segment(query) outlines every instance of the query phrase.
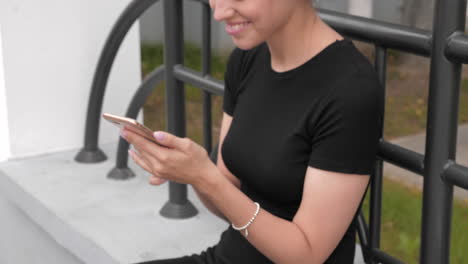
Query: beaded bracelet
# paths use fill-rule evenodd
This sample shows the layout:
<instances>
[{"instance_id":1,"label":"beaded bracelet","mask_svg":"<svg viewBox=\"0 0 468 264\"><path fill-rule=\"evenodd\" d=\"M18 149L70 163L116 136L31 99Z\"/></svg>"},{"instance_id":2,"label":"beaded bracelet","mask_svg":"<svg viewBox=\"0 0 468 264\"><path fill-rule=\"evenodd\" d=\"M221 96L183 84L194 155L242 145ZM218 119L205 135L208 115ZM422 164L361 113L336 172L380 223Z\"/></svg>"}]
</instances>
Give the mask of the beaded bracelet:
<instances>
[{"instance_id":1,"label":"beaded bracelet","mask_svg":"<svg viewBox=\"0 0 468 264\"><path fill-rule=\"evenodd\" d=\"M259 203L255 202L253 203L257 205L256 211L253 216L246 225L245 225L241 227L237 227L233 225L235 224L231 224L233 228L234 229L238 231L244 230L245 228L245 237L249 236L248 235L248 231L247 228L254 220L259 212L260 208L260 207Z\"/></svg>"}]
</instances>

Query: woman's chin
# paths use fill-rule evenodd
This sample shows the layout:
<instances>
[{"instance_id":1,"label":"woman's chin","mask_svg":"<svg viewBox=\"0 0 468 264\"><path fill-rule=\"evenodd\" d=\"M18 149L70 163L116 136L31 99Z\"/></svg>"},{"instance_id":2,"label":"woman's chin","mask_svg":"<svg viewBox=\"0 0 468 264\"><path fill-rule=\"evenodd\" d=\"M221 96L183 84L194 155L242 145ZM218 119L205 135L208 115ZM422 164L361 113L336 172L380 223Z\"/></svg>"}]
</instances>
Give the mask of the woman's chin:
<instances>
[{"instance_id":1,"label":"woman's chin","mask_svg":"<svg viewBox=\"0 0 468 264\"><path fill-rule=\"evenodd\" d=\"M240 49L245 50L249 50L259 45L260 43L255 42L251 41L247 41L243 39L237 39L233 37L232 39L234 44Z\"/></svg>"}]
</instances>

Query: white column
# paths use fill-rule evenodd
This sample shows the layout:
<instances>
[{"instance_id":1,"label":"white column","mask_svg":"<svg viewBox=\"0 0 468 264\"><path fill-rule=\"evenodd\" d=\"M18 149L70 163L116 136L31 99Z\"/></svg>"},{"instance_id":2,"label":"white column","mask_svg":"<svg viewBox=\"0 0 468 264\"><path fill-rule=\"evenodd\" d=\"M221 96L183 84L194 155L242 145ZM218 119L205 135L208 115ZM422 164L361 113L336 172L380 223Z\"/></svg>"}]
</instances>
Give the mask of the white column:
<instances>
[{"instance_id":1,"label":"white column","mask_svg":"<svg viewBox=\"0 0 468 264\"><path fill-rule=\"evenodd\" d=\"M118 17L132 0L91 0L69 1L47 0L11 0L0 2L0 22L2 26L3 46L3 65L4 81L0 80L0 130L1 155L15 158L38 155L53 152L80 148L83 142L87 105L92 81L97 62L105 41ZM141 81L139 29L137 22L129 31L118 53L107 84L102 111L123 115L131 98ZM118 141L118 129L108 122L102 121L100 129L100 144ZM9 152L3 148L5 139L11 143ZM9 127L9 137L5 135Z\"/></svg>"},{"instance_id":2,"label":"white column","mask_svg":"<svg viewBox=\"0 0 468 264\"><path fill-rule=\"evenodd\" d=\"M3 48L2 47L2 26L0 23L0 161L3 161L9 158L11 154L10 153L9 131L7 109L6 90L5 86L4 73Z\"/></svg>"},{"instance_id":3,"label":"white column","mask_svg":"<svg viewBox=\"0 0 468 264\"><path fill-rule=\"evenodd\" d=\"M372 16L373 5L372 0L349 0L349 12L350 14L364 17L371 18Z\"/></svg>"}]
</instances>

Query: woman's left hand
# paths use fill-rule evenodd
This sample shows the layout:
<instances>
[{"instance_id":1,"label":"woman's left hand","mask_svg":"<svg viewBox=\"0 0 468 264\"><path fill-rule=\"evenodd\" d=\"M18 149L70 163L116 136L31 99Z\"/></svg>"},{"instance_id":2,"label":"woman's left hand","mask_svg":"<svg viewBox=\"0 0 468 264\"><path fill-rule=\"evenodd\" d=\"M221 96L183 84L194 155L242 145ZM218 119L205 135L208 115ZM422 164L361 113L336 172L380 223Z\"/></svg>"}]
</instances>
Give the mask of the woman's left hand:
<instances>
[{"instance_id":1,"label":"woman's left hand","mask_svg":"<svg viewBox=\"0 0 468 264\"><path fill-rule=\"evenodd\" d=\"M120 135L132 145L133 145L136 151L130 151L130 155L137 164L152 175L150 183L154 185L159 185L168 180L180 183L190 184L195 186L205 180L216 167L216 166L210 159L206 150L201 146L188 138L181 138L167 132L159 131L153 133L154 138L161 144L166 147L160 146L127 129L123 128ZM161 135L162 137L156 137Z\"/></svg>"}]
</instances>

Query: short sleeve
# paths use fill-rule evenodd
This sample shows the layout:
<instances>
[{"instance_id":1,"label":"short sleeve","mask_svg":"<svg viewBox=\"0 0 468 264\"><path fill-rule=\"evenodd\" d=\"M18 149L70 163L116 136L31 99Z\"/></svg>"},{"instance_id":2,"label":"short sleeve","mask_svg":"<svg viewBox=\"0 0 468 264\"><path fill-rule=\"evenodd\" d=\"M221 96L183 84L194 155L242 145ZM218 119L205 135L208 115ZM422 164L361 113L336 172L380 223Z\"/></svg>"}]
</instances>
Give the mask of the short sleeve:
<instances>
[{"instance_id":1,"label":"short sleeve","mask_svg":"<svg viewBox=\"0 0 468 264\"><path fill-rule=\"evenodd\" d=\"M370 74L354 74L352 78L345 81L333 89L328 98L320 109L320 113L316 119L309 121L308 128L311 135L311 153L309 157L308 165L320 169L344 173L363 174L371 174L374 168L382 123L383 101L380 95L381 89L378 79Z\"/></svg>"},{"instance_id":2,"label":"short sleeve","mask_svg":"<svg viewBox=\"0 0 468 264\"><path fill-rule=\"evenodd\" d=\"M232 116L234 112L236 103L237 88L239 83L239 72L238 70L241 64L240 62L242 54L242 52L239 48L235 48L231 53L228 59L226 69L224 76L225 85L223 101L223 111Z\"/></svg>"}]
</instances>

